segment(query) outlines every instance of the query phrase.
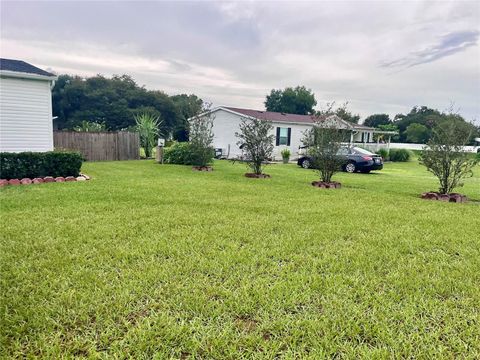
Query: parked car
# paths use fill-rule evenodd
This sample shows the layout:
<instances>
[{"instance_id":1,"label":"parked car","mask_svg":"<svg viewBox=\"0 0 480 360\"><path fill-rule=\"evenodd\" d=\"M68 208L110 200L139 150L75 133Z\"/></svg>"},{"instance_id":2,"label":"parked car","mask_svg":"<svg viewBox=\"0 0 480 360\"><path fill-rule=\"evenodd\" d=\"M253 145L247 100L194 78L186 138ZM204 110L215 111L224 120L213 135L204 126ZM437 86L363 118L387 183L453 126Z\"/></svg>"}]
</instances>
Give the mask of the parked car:
<instances>
[{"instance_id":1,"label":"parked car","mask_svg":"<svg viewBox=\"0 0 480 360\"><path fill-rule=\"evenodd\" d=\"M341 157L345 160L342 166L342 170L351 173L357 172L368 173L373 170L381 170L383 167L383 161L382 157L378 155L361 148L355 147L342 147L337 155ZM307 155L300 155L297 164L302 167L307 169L309 168L313 168L313 160Z\"/></svg>"}]
</instances>

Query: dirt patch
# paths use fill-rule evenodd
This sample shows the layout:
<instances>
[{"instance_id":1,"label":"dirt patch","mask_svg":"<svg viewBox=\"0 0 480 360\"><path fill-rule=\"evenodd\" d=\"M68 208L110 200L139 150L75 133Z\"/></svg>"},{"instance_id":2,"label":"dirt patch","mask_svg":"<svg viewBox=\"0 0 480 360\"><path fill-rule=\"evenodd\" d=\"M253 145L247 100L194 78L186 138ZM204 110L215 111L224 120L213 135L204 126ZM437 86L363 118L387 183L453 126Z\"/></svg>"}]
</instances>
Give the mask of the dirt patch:
<instances>
[{"instance_id":1,"label":"dirt patch","mask_svg":"<svg viewBox=\"0 0 480 360\"><path fill-rule=\"evenodd\" d=\"M267 174L261 174L249 173L245 173L245 177L252 178L271 178L271 176Z\"/></svg>"},{"instance_id":2,"label":"dirt patch","mask_svg":"<svg viewBox=\"0 0 480 360\"><path fill-rule=\"evenodd\" d=\"M213 167L209 166L194 166L193 165L192 170L195 171L209 172L213 171Z\"/></svg>"},{"instance_id":3,"label":"dirt patch","mask_svg":"<svg viewBox=\"0 0 480 360\"><path fill-rule=\"evenodd\" d=\"M246 332L252 332L257 328L258 322L250 318L241 316L235 319L235 323L236 325L241 331Z\"/></svg>"},{"instance_id":4,"label":"dirt patch","mask_svg":"<svg viewBox=\"0 0 480 360\"><path fill-rule=\"evenodd\" d=\"M312 186L321 188L330 189L340 189L341 187L341 183L337 182L330 182L316 181L311 182Z\"/></svg>"}]
</instances>

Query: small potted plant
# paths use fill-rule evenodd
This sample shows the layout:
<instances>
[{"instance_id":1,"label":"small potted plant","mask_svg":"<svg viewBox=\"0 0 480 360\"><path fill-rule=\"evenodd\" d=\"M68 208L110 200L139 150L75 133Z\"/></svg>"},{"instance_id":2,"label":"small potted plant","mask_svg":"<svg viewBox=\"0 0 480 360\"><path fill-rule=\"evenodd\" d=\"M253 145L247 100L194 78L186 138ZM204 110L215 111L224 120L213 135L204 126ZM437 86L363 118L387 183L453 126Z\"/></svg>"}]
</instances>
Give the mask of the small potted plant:
<instances>
[{"instance_id":1,"label":"small potted plant","mask_svg":"<svg viewBox=\"0 0 480 360\"><path fill-rule=\"evenodd\" d=\"M289 149L288 148L284 148L281 152L282 157L283 161L284 164L288 164L290 157L291 153Z\"/></svg>"}]
</instances>

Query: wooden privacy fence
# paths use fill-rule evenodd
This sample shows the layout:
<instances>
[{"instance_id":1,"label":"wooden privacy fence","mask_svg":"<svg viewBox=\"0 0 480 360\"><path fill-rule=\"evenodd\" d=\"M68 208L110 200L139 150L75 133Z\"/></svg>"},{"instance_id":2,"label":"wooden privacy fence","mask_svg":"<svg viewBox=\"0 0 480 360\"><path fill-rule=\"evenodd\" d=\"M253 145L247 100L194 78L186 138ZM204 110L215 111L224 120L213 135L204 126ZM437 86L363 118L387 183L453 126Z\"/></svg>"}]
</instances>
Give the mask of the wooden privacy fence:
<instances>
[{"instance_id":1,"label":"wooden privacy fence","mask_svg":"<svg viewBox=\"0 0 480 360\"><path fill-rule=\"evenodd\" d=\"M130 160L139 159L140 142L138 133L121 131L117 132L85 132L63 131L54 131L54 149L64 149L78 151L83 155L86 160L91 161L126 160Z\"/></svg>"}]
</instances>

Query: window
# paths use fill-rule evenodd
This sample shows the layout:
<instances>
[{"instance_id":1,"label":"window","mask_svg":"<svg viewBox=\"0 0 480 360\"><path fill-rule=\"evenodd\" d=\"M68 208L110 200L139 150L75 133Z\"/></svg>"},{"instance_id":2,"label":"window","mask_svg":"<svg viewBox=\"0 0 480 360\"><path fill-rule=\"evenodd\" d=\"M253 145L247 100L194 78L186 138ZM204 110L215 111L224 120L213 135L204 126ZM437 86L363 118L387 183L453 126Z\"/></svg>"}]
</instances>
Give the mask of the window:
<instances>
[{"instance_id":1,"label":"window","mask_svg":"<svg viewBox=\"0 0 480 360\"><path fill-rule=\"evenodd\" d=\"M286 145L288 146L290 145L291 135L291 128L289 128L277 127L276 135L276 146L282 145Z\"/></svg>"}]
</instances>

